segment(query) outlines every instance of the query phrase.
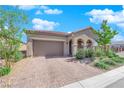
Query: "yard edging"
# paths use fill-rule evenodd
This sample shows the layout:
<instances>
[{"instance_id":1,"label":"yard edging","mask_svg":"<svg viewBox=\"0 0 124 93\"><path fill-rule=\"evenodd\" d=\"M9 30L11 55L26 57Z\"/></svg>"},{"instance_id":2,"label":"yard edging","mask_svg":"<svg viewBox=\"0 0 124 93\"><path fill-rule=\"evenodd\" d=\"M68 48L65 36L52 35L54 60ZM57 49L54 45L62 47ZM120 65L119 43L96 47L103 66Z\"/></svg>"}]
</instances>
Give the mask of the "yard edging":
<instances>
[{"instance_id":1,"label":"yard edging","mask_svg":"<svg viewBox=\"0 0 124 93\"><path fill-rule=\"evenodd\" d=\"M116 81L121 79L124 78L124 66L118 68L107 72L93 77L83 80L70 84L63 87L61 88L104 88L113 83L116 82Z\"/></svg>"}]
</instances>

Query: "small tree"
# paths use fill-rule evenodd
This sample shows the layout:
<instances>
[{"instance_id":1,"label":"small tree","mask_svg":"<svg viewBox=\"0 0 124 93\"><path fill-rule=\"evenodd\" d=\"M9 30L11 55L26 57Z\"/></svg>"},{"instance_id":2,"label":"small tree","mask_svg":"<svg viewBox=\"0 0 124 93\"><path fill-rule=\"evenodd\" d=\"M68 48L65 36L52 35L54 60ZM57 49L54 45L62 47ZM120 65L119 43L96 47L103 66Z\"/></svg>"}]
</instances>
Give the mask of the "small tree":
<instances>
[{"instance_id":1,"label":"small tree","mask_svg":"<svg viewBox=\"0 0 124 93\"><path fill-rule=\"evenodd\" d=\"M117 31L112 29L107 23L107 20L103 20L102 24L101 25L101 29L97 31L95 29L94 32L97 36L96 43L97 41L98 45L100 45L104 46L105 51L106 49L106 45L111 43L111 39L116 35L119 33Z\"/></svg>"},{"instance_id":2,"label":"small tree","mask_svg":"<svg viewBox=\"0 0 124 93\"><path fill-rule=\"evenodd\" d=\"M14 57L19 50L20 45L21 43L21 39L24 32L24 30L23 26L27 21L26 15L21 11L14 9L16 10L10 9L8 10L1 7L0 8L0 57L2 57L5 61L6 65L5 66L9 67L11 66L11 62L15 59L12 59L16 57Z\"/></svg>"},{"instance_id":3,"label":"small tree","mask_svg":"<svg viewBox=\"0 0 124 93\"><path fill-rule=\"evenodd\" d=\"M103 46L111 43L111 39L116 35L119 33L115 30L112 30L110 26L108 26L107 21L108 20L103 20L102 24L101 25L101 29L97 31L95 29L94 31L97 36L98 36L96 40L98 44L99 45L103 45Z\"/></svg>"}]
</instances>

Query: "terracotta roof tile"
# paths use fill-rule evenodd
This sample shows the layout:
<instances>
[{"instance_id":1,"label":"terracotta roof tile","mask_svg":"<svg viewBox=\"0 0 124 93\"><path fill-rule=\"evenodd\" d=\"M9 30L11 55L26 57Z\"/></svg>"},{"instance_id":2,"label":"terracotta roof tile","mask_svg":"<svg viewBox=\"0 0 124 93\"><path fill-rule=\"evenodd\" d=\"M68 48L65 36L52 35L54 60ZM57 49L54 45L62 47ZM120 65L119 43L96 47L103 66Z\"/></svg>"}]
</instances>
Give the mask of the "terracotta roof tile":
<instances>
[{"instance_id":1,"label":"terracotta roof tile","mask_svg":"<svg viewBox=\"0 0 124 93\"><path fill-rule=\"evenodd\" d=\"M26 33L29 34L36 34L49 35L54 35L61 36L65 36L69 33L59 32L51 31L39 30L27 30Z\"/></svg>"},{"instance_id":2,"label":"terracotta roof tile","mask_svg":"<svg viewBox=\"0 0 124 93\"><path fill-rule=\"evenodd\" d=\"M62 36L66 36L70 35L74 33L79 33L77 32L83 31L92 30L94 28L90 27L87 27L87 28L79 30L75 32L70 33L62 32L51 31L43 30L27 30L26 33L29 34L34 34L47 35L51 35Z\"/></svg>"}]
</instances>

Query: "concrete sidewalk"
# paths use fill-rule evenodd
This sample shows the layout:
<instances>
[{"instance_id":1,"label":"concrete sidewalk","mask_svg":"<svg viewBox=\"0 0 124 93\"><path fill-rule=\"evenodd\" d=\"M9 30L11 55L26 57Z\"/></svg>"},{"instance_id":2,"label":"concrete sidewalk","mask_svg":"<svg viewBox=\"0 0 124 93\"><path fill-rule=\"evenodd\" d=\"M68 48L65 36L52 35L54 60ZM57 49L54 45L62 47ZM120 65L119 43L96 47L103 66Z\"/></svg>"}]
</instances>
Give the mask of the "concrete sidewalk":
<instances>
[{"instance_id":1,"label":"concrete sidewalk","mask_svg":"<svg viewBox=\"0 0 124 93\"><path fill-rule=\"evenodd\" d=\"M62 88L104 88L109 85L123 78L124 78L124 66L118 68L107 72L93 77L80 81L67 85Z\"/></svg>"},{"instance_id":2,"label":"concrete sidewalk","mask_svg":"<svg viewBox=\"0 0 124 93\"><path fill-rule=\"evenodd\" d=\"M107 88L124 88L124 78L119 80L118 80L115 82L106 87Z\"/></svg>"}]
</instances>

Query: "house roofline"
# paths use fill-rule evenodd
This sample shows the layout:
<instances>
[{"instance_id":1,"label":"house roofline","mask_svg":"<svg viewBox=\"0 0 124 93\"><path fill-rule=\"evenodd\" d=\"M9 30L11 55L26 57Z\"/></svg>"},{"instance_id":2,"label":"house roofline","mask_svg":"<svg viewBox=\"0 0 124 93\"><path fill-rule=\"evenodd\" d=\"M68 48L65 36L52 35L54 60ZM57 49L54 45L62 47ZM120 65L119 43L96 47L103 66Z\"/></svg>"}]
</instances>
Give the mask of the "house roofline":
<instances>
[{"instance_id":1,"label":"house roofline","mask_svg":"<svg viewBox=\"0 0 124 93\"><path fill-rule=\"evenodd\" d=\"M74 34L85 31L92 30L94 29L90 26L86 27L85 29L81 29L73 32L67 35L69 36L73 34Z\"/></svg>"},{"instance_id":2,"label":"house roofline","mask_svg":"<svg viewBox=\"0 0 124 93\"><path fill-rule=\"evenodd\" d=\"M61 36L65 36L69 33L61 32L54 31L42 30L26 30L26 34L30 34L43 35L52 35Z\"/></svg>"},{"instance_id":3,"label":"house roofline","mask_svg":"<svg viewBox=\"0 0 124 93\"><path fill-rule=\"evenodd\" d=\"M44 30L26 30L26 34L30 34L43 35L49 35L62 36L69 36L76 33L83 32L81 31L93 30L93 28L89 26L89 27L84 28L86 29L81 29L71 33L63 32L52 31Z\"/></svg>"}]
</instances>

